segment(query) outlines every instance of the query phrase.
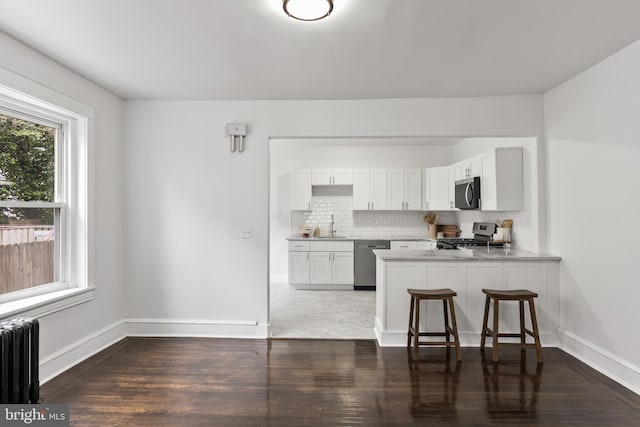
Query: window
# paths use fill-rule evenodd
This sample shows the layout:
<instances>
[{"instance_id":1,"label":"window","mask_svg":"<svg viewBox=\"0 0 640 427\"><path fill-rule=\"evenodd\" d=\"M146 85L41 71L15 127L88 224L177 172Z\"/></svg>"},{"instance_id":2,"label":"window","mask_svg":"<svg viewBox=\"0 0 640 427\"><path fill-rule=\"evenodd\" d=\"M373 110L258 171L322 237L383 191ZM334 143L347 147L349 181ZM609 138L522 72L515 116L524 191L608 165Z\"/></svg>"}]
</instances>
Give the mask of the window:
<instances>
[{"instance_id":1,"label":"window","mask_svg":"<svg viewBox=\"0 0 640 427\"><path fill-rule=\"evenodd\" d=\"M19 301L61 291L88 287L88 218L87 187L88 117L28 96L0 85L0 309L3 303Z\"/></svg>"}]
</instances>

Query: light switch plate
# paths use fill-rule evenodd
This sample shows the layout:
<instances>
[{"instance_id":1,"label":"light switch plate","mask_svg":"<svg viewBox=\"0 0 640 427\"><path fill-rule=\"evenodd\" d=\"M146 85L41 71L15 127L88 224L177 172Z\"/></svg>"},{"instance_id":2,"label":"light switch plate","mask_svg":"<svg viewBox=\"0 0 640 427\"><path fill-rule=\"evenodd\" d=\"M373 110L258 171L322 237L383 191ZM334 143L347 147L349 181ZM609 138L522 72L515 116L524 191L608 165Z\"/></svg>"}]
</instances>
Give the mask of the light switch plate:
<instances>
[{"instance_id":1,"label":"light switch plate","mask_svg":"<svg viewBox=\"0 0 640 427\"><path fill-rule=\"evenodd\" d=\"M250 227L246 227L241 230L241 239L251 239L252 237L252 230Z\"/></svg>"}]
</instances>

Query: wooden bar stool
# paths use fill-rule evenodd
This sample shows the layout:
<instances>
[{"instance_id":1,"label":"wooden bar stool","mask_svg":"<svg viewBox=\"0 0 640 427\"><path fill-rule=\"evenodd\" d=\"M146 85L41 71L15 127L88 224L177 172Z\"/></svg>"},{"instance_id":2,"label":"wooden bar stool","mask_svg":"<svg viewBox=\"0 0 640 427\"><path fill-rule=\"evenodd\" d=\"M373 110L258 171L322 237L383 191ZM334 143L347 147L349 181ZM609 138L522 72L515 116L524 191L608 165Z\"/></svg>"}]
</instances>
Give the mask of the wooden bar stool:
<instances>
[{"instance_id":1,"label":"wooden bar stool","mask_svg":"<svg viewBox=\"0 0 640 427\"><path fill-rule=\"evenodd\" d=\"M484 350L487 336L492 336L492 359L494 363L498 361L499 348L503 346L518 346L524 351L529 347L535 347L537 355L537 363L543 364L543 358L533 298L538 297L537 293L527 290L502 290L482 289L486 296L483 324L481 336L481 344L480 348ZM520 333L499 333L499 301L519 301ZM524 302L528 301L532 328L533 330L526 329L525 325ZM488 328L489 307L492 299L493 301L493 328ZM499 342L499 337L519 337L521 342ZM535 343L526 343L526 335L533 337Z\"/></svg>"},{"instance_id":2,"label":"wooden bar stool","mask_svg":"<svg viewBox=\"0 0 640 427\"><path fill-rule=\"evenodd\" d=\"M406 289L411 297L408 332L407 349L411 349L411 342L413 337L414 352L417 356L419 346L437 346L456 347L456 352L457 360L461 362L461 351L458 334L453 297L458 294L450 289L425 290L411 289ZM423 300L440 300L443 302L445 332L419 332L420 312L420 302ZM420 341L420 336L430 336L445 337L445 341ZM449 324L449 311L451 316L451 327ZM453 335L453 341L450 339Z\"/></svg>"}]
</instances>

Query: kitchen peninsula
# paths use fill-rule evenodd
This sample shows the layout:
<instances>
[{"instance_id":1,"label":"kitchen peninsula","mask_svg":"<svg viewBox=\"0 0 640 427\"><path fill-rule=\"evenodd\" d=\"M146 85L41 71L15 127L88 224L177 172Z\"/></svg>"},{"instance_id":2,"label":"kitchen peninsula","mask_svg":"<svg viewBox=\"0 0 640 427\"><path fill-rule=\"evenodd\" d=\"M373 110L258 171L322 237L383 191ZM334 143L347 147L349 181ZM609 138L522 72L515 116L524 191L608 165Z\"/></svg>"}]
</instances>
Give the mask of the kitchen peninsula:
<instances>
[{"instance_id":1,"label":"kitchen peninsula","mask_svg":"<svg viewBox=\"0 0 640 427\"><path fill-rule=\"evenodd\" d=\"M518 249L484 248L469 249L408 251L404 250L376 250L376 306L375 333L380 346L406 346L410 299L407 288L422 289L449 288L457 292L455 303L456 315L461 344L465 346L479 346L485 299L482 288L505 289L528 289L538 293L535 304L543 347L557 345L557 330L559 318L559 256L541 255ZM500 328L505 331L518 329L518 304L502 304L500 308ZM442 304L430 301L425 312L429 330L443 330ZM421 328L426 328L424 319Z\"/></svg>"}]
</instances>

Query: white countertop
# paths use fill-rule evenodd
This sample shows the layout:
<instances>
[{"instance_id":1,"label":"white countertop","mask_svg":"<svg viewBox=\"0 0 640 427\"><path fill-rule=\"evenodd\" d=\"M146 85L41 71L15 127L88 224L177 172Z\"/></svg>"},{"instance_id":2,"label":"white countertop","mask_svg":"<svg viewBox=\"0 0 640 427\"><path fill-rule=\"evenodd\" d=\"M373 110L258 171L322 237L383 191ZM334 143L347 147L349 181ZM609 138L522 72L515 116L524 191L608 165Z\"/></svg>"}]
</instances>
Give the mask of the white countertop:
<instances>
[{"instance_id":1,"label":"white countertop","mask_svg":"<svg viewBox=\"0 0 640 427\"><path fill-rule=\"evenodd\" d=\"M320 241L327 240L343 241L368 240L378 240L401 241L431 241L435 242L436 241L428 238L429 237L403 236L342 236L338 234L338 236L330 237L329 236L323 237L306 237L299 235L293 235L286 238L287 240L292 241L316 240Z\"/></svg>"},{"instance_id":2,"label":"white countertop","mask_svg":"<svg viewBox=\"0 0 640 427\"><path fill-rule=\"evenodd\" d=\"M373 250L374 254L379 258L385 260L417 260L440 261L560 261L561 257L545 254L537 254L520 249L488 248L484 248L439 250Z\"/></svg>"}]
</instances>

